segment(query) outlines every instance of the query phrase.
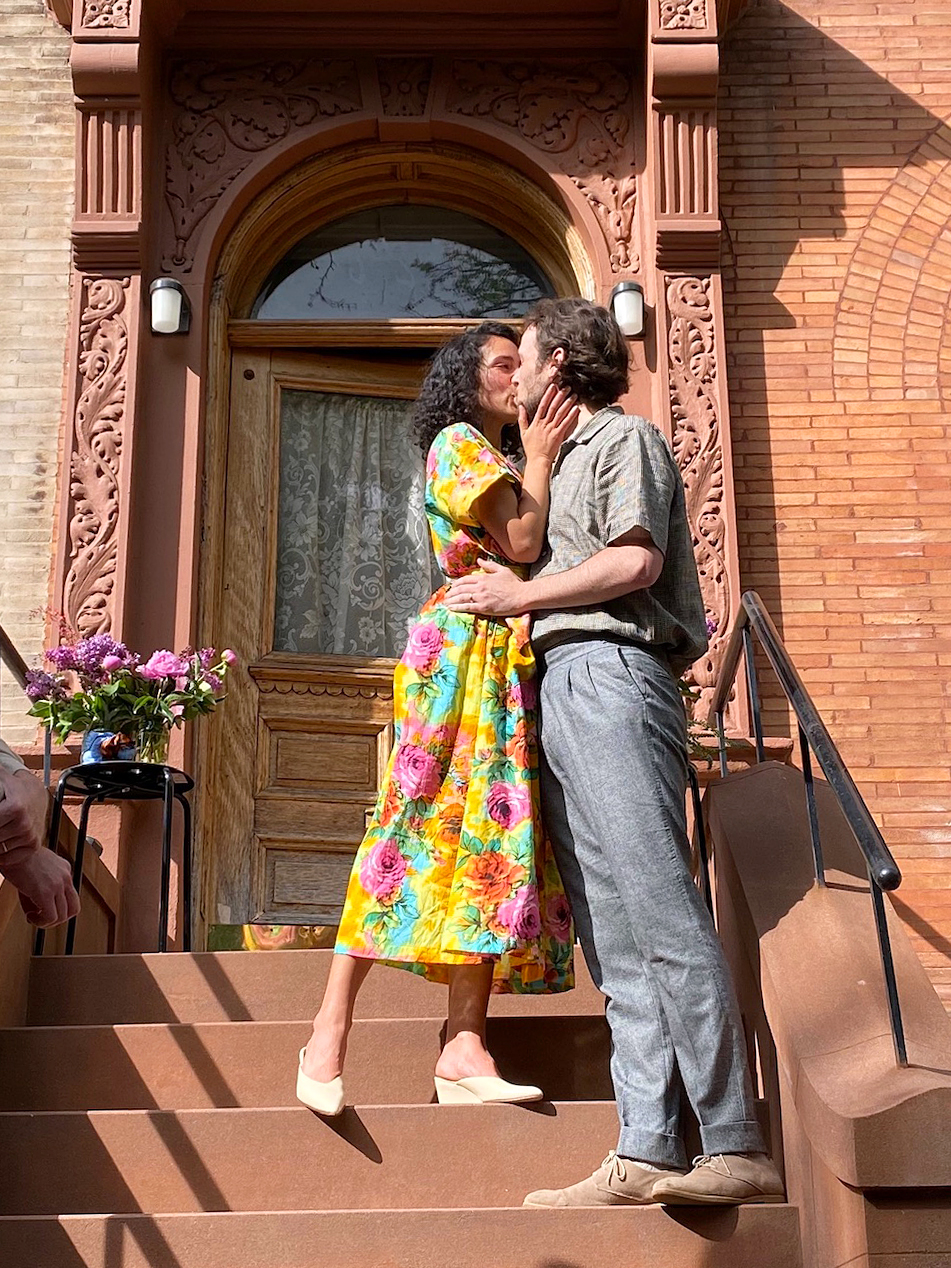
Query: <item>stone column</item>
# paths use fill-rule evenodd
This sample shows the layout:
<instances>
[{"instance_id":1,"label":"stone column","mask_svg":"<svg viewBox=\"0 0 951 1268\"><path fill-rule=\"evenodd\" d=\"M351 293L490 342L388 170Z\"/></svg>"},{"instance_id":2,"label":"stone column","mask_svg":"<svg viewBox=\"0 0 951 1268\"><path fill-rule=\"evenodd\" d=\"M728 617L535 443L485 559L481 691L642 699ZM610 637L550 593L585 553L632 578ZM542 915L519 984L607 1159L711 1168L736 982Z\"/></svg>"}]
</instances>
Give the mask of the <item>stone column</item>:
<instances>
[{"instance_id":1,"label":"stone column","mask_svg":"<svg viewBox=\"0 0 951 1268\"><path fill-rule=\"evenodd\" d=\"M703 717L714 688L729 629L735 617L740 593L723 332L717 151L716 104L719 56L714 0L651 0L648 57L648 171L652 182L658 379L655 400L659 421L666 425L683 477L711 638L709 653L690 671L701 697L698 716ZM732 700L729 722L732 730L748 730L745 693Z\"/></svg>"},{"instance_id":2,"label":"stone column","mask_svg":"<svg viewBox=\"0 0 951 1268\"><path fill-rule=\"evenodd\" d=\"M141 308L142 163L142 111L140 84L139 0L78 0L73 12L71 67L76 101L76 198L72 232L71 331L67 354L63 471L53 604L81 636L108 631L121 638L128 525L129 473L133 427L134 377Z\"/></svg>"}]
</instances>

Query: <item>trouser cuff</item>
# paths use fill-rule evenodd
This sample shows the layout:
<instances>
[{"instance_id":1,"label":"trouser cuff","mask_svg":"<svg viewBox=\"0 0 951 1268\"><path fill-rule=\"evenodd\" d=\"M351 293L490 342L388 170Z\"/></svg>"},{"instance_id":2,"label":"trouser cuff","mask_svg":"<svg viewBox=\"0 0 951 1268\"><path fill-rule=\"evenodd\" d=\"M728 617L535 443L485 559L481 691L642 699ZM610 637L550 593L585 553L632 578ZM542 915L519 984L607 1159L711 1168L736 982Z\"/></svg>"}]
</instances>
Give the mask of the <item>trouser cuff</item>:
<instances>
[{"instance_id":1,"label":"trouser cuff","mask_svg":"<svg viewBox=\"0 0 951 1268\"><path fill-rule=\"evenodd\" d=\"M686 1170L688 1163L683 1143L679 1137L648 1132L632 1127L623 1126L620 1131L617 1152L622 1157L646 1162L658 1167L680 1170Z\"/></svg>"},{"instance_id":2,"label":"trouser cuff","mask_svg":"<svg viewBox=\"0 0 951 1268\"><path fill-rule=\"evenodd\" d=\"M700 1132L703 1149L706 1154L725 1154L766 1152L765 1142L759 1123L755 1121L741 1121L725 1124L701 1126Z\"/></svg>"}]
</instances>

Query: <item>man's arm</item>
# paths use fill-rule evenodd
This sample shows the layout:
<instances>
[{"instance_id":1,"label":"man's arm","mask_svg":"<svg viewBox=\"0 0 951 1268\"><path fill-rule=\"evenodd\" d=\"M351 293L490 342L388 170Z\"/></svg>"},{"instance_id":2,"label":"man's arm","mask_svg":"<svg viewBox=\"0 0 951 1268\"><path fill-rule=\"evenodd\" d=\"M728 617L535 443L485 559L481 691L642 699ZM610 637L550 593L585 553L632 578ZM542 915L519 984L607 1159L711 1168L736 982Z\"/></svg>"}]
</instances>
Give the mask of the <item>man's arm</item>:
<instances>
[{"instance_id":1,"label":"man's arm","mask_svg":"<svg viewBox=\"0 0 951 1268\"><path fill-rule=\"evenodd\" d=\"M80 903L72 882L70 865L65 859L44 847L50 804L48 792L39 779L32 775L12 750L0 740L0 874L18 890L21 904L28 920L37 926L46 927L61 923L79 912Z\"/></svg>"},{"instance_id":2,"label":"man's arm","mask_svg":"<svg viewBox=\"0 0 951 1268\"><path fill-rule=\"evenodd\" d=\"M656 582L663 566L663 555L643 529L635 528L579 565L564 572L522 581L508 569L489 560L480 560L481 572L469 575L453 582L444 603L450 610L491 616L506 616L541 609L559 609L593 606L636 590L647 589Z\"/></svg>"}]
</instances>

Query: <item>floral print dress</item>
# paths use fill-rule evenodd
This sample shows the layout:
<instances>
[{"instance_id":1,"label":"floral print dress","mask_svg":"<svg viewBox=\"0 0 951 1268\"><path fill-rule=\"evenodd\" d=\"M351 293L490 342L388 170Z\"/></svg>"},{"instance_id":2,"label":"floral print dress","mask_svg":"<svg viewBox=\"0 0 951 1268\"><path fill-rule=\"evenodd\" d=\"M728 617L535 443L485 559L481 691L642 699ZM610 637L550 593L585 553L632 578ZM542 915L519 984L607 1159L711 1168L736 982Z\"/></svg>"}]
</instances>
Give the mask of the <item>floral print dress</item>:
<instances>
[{"instance_id":1,"label":"floral print dress","mask_svg":"<svg viewBox=\"0 0 951 1268\"><path fill-rule=\"evenodd\" d=\"M447 981L447 967L495 956L493 990L500 992L557 992L573 987L573 930L569 906L540 820L535 725L536 683L527 616L500 619L450 612L443 604L446 585L429 598L412 629L394 679L395 743L367 834L355 857L335 949L341 953L378 959L417 971L436 981ZM481 556L509 563L473 514L473 504L499 479L518 484L519 471L467 423L443 428L427 455L426 512L438 565L449 579L474 571Z\"/></svg>"}]
</instances>

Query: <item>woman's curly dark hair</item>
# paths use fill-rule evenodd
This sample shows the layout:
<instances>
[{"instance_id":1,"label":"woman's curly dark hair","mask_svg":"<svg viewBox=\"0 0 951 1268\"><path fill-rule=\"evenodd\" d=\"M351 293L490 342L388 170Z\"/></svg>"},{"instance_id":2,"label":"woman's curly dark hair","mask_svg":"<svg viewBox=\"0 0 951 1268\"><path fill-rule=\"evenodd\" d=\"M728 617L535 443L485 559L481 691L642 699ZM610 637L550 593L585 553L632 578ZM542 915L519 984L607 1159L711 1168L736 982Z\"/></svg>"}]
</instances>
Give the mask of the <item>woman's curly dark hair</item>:
<instances>
[{"instance_id":1,"label":"woman's curly dark hair","mask_svg":"<svg viewBox=\"0 0 951 1268\"><path fill-rule=\"evenodd\" d=\"M513 328L501 322L485 321L478 326L455 337L440 348L433 358L412 412L412 426L423 454L427 454L437 434L450 423L466 422L477 428L480 420L479 397L483 345L493 336L508 340L517 346L520 338ZM503 428L502 450L514 457L521 454L517 426Z\"/></svg>"},{"instance_id":2,"label":"woman's curly dark hair","mask_svg":"<svg viewBox=\"0 0 951 1268\"><path fill-rule=\"evenodd\" d=\"M612 404L628 390L629 350L624 336L610 311L581 298L541 299L525 317L526 325L536 328L539 366L546 362L557 347L565 350L565 358L560 367L559 384L571 392L584 404L596 409Z\"/></svg>"}]
</instances>

